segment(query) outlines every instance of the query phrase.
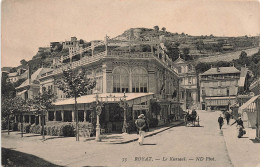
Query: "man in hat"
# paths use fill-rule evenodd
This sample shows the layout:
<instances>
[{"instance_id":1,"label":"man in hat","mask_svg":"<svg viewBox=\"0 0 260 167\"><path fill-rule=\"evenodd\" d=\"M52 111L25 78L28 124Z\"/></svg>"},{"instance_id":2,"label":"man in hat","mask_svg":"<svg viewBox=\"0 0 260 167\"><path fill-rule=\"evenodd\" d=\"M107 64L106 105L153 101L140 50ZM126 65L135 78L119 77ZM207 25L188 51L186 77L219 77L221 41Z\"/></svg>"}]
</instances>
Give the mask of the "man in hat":
<instances>
[{"instance_id":1,"label":"man in hat","mask_svg":"<svg viewBox=\"0 0 260 167\"><path fill-rule=\"evenodd\" d=\"M146 126L146 123L144 118L145 118L144 114L140 114L142 115L139 115L137 120L135 122L137 128L139 132L139 138L138 143L139 141L139 145L142 145L143 143L145 132L144 130Z\"/></svg>"}]
</instances>

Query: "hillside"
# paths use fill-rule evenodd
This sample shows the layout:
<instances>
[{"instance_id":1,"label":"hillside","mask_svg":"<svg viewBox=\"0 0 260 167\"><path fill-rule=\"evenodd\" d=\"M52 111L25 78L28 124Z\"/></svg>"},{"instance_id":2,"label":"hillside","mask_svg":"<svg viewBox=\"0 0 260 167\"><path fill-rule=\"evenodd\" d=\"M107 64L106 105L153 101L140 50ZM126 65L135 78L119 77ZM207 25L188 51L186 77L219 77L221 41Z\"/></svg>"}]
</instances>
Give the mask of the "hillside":
<instances>
[{"instance_id":1,"label":"hillside","mask_svg":"<svg viewBox=\"0 0 260 167\"><path fill-rule=\"evenodd\" d=\"M111 39L113 40L122 41L134 41L136 40L141 41L158 40L159 36L164 36L164 44L166 48L166 52L173 61L177 59L179 55L186 60L204 59L200 57L208 56L212 56L208 60L216 61L223 56L227 56L234 53L235 55L245 49L258 48L259 46L259 37L249 37L245 36L239 37L216 37L212 35L208 36L193 36L183 33L179 34L166 31L166 29L161 30L155 26L154 29L144 28L131 28L125 31L121 34ZM31 67L32 71L36 71L39 67L51 67L53 59L57 57L65 56L69 54L69 50L64 48L61 43L57 42L53 42L56 46L53 48L49 48L39 47L38 53L30 60L17 67L18 68L23 67L24 69L28 65ZM148 45L140 45L138 46L131 46L131 51L135 51L150 52L152 48ZM129 50L129 46L125 46L110 46L108 50L123 50L121 51ZM104 47L99 47L95 49L94 55L95 54L104 50ZM81 41L85 47L90 46L90 42L87 42L81 39ZM90 55L91 53L86 52L85 55ZM233 57L237 59L237 56ZM217 55L221 55L220 57Z\"/></svg>"}]
</instances>

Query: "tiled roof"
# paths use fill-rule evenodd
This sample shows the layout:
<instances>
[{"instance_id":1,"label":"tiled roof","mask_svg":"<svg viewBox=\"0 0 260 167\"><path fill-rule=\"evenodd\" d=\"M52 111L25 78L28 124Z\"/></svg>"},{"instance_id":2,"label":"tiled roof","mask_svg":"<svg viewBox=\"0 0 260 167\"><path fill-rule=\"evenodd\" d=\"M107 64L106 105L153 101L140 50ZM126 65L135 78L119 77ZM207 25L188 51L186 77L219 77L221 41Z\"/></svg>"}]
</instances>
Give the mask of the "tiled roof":
<instances>
[{"instance_id":1,"label":"tiled roof","mask_svg":"<svg viewBox=\"0 0 260 167\"><path fill-rule=\"evenodd\" d=\"M234 67L219 67L219 71L218 73L218 68L212 68L205 72L199 75L206 75L221 74L236 73L240 73L240 71Z\"/></svg>"}]
</instances>

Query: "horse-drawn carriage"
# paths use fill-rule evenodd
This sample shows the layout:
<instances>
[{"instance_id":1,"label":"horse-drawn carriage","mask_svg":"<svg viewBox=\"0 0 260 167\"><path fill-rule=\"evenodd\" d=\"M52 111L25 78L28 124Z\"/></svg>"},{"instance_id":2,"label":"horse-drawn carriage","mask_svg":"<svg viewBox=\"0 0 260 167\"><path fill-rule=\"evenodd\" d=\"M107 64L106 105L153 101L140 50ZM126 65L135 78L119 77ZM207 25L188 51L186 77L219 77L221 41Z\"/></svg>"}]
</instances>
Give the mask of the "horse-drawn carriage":
<instances>
[{"instance_id":1,"label":"horse-drawn carriage","mask_svg":"<svg viewBox=\"0 0 260 167\"><path fill-rule=\"evenodd\" d=\"M186 126L191 126L189 125L196 126L200 126L199 122L200 120L199 121L199 116L198 116L196 111L194 109L191 114L188 112L184 115L184 119Z\"/></svg>"}]
</instances>

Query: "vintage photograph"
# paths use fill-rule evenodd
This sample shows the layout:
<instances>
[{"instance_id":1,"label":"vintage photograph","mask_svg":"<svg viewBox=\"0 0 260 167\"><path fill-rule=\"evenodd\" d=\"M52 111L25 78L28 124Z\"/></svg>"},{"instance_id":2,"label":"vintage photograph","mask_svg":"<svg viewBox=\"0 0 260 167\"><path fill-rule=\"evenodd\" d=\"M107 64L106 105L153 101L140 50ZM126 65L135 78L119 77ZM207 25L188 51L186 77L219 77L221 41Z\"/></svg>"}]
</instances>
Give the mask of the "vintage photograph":
<instances>
[{"instance_id":1,"label":"vintage photograph","mask_svg":"<svg viewBox=\"0 0 260 167\"><path fill-rule=\"evenodd\" d=\"M5 167L21 166L26 167L73 167L94 166L165 167L260 167L260 1L256 0L1 0L1 165Z\"/></svg>"}]
</instances>

